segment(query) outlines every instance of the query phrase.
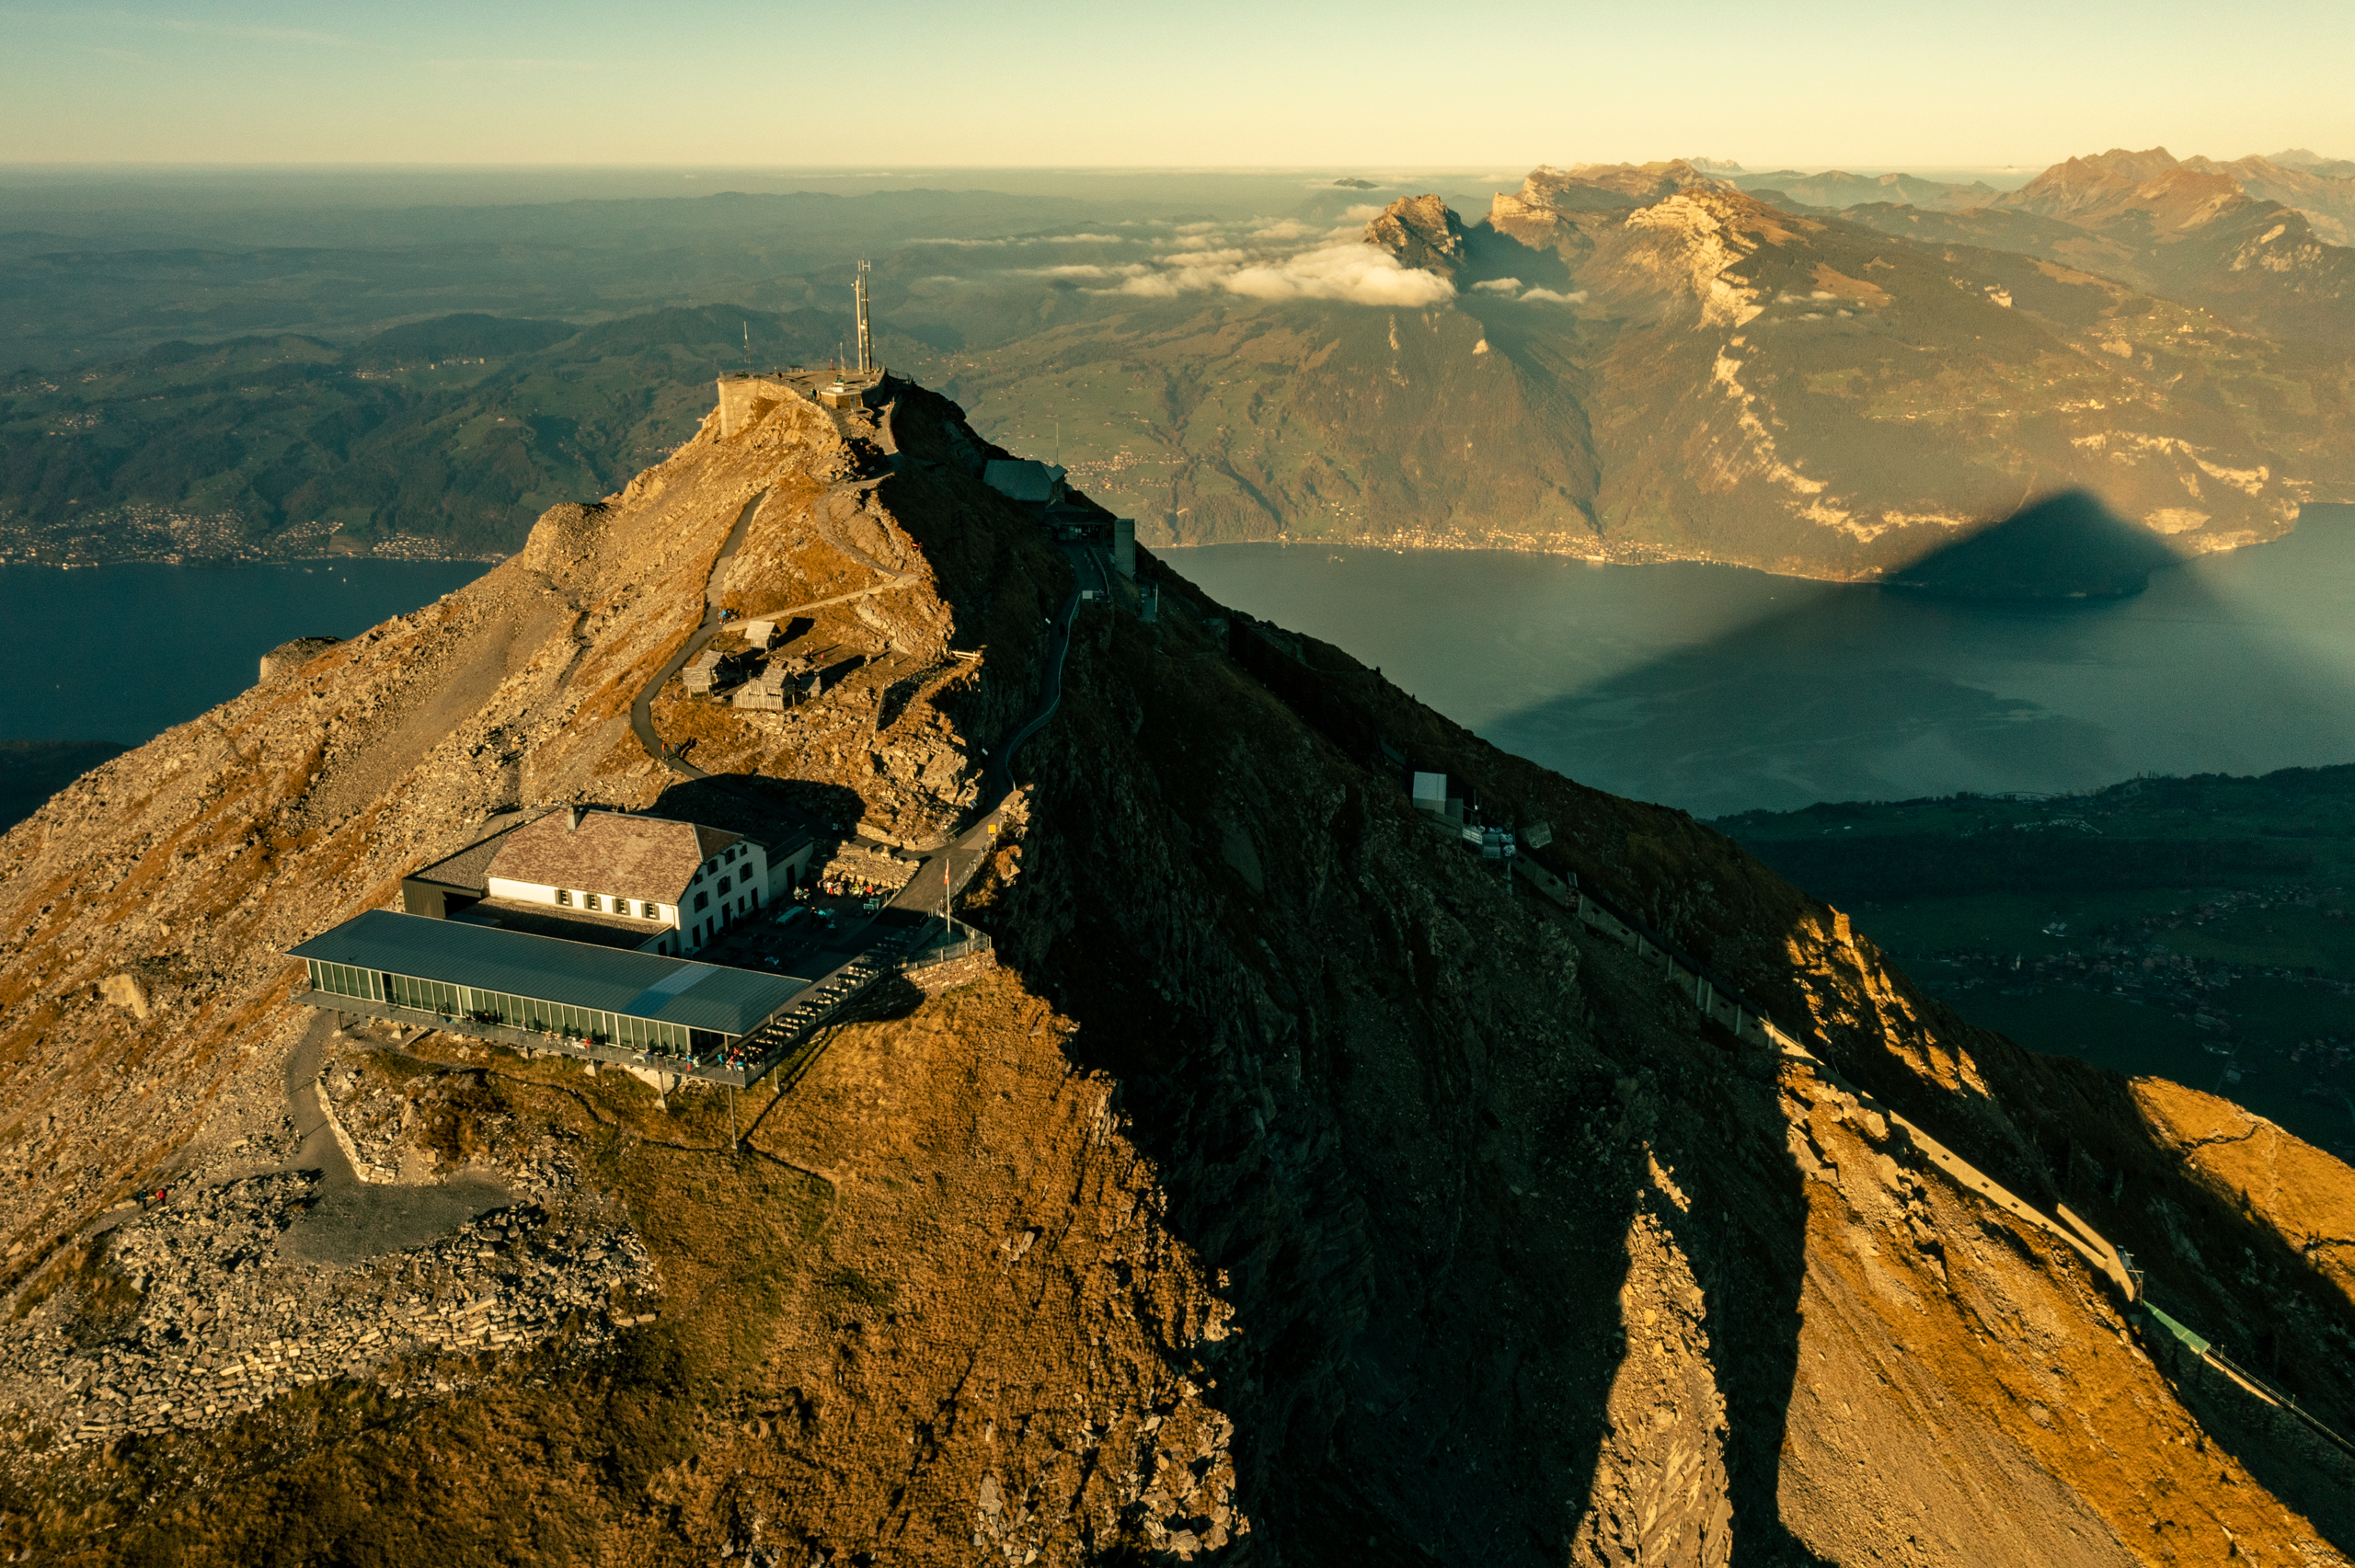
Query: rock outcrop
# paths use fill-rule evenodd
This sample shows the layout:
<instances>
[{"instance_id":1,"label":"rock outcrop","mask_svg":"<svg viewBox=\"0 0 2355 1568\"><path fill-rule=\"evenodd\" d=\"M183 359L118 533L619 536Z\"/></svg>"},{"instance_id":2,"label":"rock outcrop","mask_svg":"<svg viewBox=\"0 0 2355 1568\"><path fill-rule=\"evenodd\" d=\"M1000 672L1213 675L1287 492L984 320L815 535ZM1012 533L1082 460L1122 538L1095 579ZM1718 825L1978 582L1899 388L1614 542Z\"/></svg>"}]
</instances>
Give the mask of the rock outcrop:
<instances>
[{"instance_id":1,"label":"rock outcrop","mask_svg":"<svg viewBox=\"0 0 2355 1568\"><path fill-rule=\"evenodd\" d=\"M1453 281L1466 261L1463 223L1438 194L1427 194L1396 200L1384 212L1368 223L1364 233L1365 242L1389 251L1406 267L1430 271Z\"/></svg>"},{"instance_id":2,"label":"rock outcrop","mask_svg":"<svg viewBox=\"0 0 2355 1568\"><path fill-rule=\"evenodd\" d=\"M293 639L280 645L262 656L259 661L258 682L264 685L270 684L300 669L327 650L338 645L339 639L329 636L312 636Z\"/></svg>"}]
</instances>

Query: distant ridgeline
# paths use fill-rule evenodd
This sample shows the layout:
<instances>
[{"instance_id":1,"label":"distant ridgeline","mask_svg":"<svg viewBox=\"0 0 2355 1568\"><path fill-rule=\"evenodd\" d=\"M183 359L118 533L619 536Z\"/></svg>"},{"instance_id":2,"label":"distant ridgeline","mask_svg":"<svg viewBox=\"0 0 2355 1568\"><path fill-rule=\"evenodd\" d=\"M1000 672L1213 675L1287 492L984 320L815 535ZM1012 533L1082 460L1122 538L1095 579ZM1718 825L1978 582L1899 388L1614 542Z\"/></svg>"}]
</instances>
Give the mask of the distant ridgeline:
<instances>
[{"instance_id":1,"label":"distant ridgeline","mask_svg":"<svg viewBox=\"0 0 2355 1568\"><path fill-rule=\"evenodd\" d=\"M659 311L592 326L468 314L406 324L345 348L308 336L252 337L203 346L174 341L68 382L26 372L0 391L0 561L235 560L351 553L424 556L501 555L519 548L533 521L549 506L609 493L692 436L709 406L711 379L722 370L825 360L843 336L841 318L811 309L781 315L711 307Z\"/></svg>"},{"instance_id":2,"label":"distant ridgeline","mask_svg":"<svg viewBox=\"0 0 2355 1568\"><path fill-rule=\"evenodd\" d=\"M2244 879L2303 877L2315 869L2316 855L2300 841L2355 840L2355 765L2280 771L2254 779L2222 775L2133 780L2084 796L1970 795L1891 803L1824 803L1791 813L1751 812L1714 824L1792 882L1833 903L1880 902L2001 893L2115 892L2227 884Z\"/></svg>"}]
</instances>

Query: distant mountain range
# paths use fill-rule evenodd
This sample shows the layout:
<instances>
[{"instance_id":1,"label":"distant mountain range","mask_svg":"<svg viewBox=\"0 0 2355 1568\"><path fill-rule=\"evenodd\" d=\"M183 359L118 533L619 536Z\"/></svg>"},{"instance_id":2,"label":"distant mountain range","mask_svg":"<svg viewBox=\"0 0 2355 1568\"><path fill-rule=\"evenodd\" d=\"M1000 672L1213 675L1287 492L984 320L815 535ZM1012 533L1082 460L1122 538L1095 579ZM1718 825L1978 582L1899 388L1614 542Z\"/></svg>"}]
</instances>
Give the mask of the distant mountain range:
<instances>
[{"instance_id":1,"label":"distant mountain range","mask_svg":"<svg viewBox=\"0 0 2355 1568\"><path fill-rule=\"evenodd\" d=\"M1699 557L1831 577L1885 573L2042 498L2079 490L2185 552L2227 548L2279 535L2306 499L2342 499L2355 485L2348 354L2355 347L2354 254L2320 238L2307 212L2242 190L2240 177L2301 185L2316 213L2337 212L2355 182L2261 159L2220 166L2154 152L2072 160L2011 194L1896 177L1712 176L1686 161L1539 169L1469 223L1433 195L1398 200L1367 225L1364 239L1445 291L1387 312L1351 299L1160 303L1091 315L943 366L980 419L1034 440L1050 402L1092 494L1138 512L1145 538L1189 543L1277 535L1561 549L1609 558ZM1861 191L1875 199L1835 214L1811 200Z\"/></svg>"},{"instance_id":2,"label":"distant mountain range","mask_svg":"<svg viewBox=\"0 0 2355 1568\"><path fill-rule=\"evenodd\" d=\"M2355 499L2355 166L2297 151L2224 163L2150 150L2069 159L2012 191L1896 174L1754 172L1704 161L1538 168L1487 206L1351 177L1301 187L1291 212L1054 215L1032 201L999 234L971 200L946 234L939 205L909 203L900 229L843 207L844 232L873 236L879 336L886 360L952 392L994 441L1068 465L1089 493L1139 519L1141 539L1164 544L1273 538L1543 549L1610 559L1701 558L1834 578L1886 575L2028 505L2072 492L2182 552L2224 549L2280 535L2306 501ZM592 326L477 315L410 322L353 344L278 336L163 349L79 377L21 373L0 406L0 532L7 555L156 553L157 529L219 536L174 517L230 517L250 549L339 548L511 549L541 507L593 495L693 430L709 375L741 360L824 360L846 336L838 279L820 270L773 286L802 309L678 309Z\"/></svg>"}]
</instances>

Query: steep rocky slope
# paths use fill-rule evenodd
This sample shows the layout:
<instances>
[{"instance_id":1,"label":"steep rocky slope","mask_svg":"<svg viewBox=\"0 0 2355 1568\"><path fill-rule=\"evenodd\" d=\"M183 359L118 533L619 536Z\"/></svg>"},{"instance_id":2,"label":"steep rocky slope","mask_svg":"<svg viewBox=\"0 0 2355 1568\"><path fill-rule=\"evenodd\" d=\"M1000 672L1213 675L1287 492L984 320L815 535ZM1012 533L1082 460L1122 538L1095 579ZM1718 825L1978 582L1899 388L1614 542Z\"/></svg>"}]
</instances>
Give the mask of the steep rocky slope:
<instances>
[{"instance_id":1,"label":"steep rocky slope","mask_svg":"<svg viewBox=\"0 0 2355 1568\"><path fill-rule=\"evenodd\" d=\"M738 1099L447 1039L329 1033L291 1006L283 945L395 895L397 877L503 809L586 798L758 825L778 815L921 838L979 802L982 757L1034 703L1071 567L969 473L977 444L952 406L904 385L874 420L781 400L725 439L716 423L614 498L547 515L523 557L98 769L0 841L0 1180L6 1185L0 1550L43 1562L2338 1562L2355 1528L2334 1453L2194 1375L2164 1372L2078 1255L1939 1173L1887 1112L1901 1111L2037 1204L2065 1202L2139 1257L2155 1299L2344 1429L2355 1415L2343 1230L2355 1174L2199 1095L2026 1056L1924 1000L1847 924L1681 814L1605 796L1495 751L1333 649L1247 624L1147 557L1155 622L1128 594L1078 610L1054 717L1018 754L1009 833L965 899L1001 967L941 996L893 995L838 1032L803 1077ZM677 783L632 736L629 704L700 621L707 589L741 610L795 611L865 663L798 722L656 700L663 737L732 778ZM1808 1043L1817 1059L1775 1055L1701 1020L1648 964L1465 853L1408 807L1389 751L1458 780L1496 818L1554 827L1538 857L1670 938ZM294 1150L286 1092L318 1068L410 1219L371 1230ZM375 1339L303 1314L333 1299L383 1303Z\"/></svg>"}]
</instances>

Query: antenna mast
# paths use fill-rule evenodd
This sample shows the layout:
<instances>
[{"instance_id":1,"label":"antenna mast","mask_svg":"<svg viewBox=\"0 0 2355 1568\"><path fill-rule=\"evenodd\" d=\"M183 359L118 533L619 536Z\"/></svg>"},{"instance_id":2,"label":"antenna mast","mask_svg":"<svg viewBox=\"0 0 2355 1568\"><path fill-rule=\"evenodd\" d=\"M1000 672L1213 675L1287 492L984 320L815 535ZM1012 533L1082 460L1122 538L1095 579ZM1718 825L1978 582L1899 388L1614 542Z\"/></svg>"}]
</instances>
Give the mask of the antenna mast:
<instances>
[{"instance_id":1,"label":"antenna mast","mask_svg":"<svg viewBox=\"0 0 2355 1568\"><path fill-rule=\"evenodd\" d=\"M869 326L868 283L869 264L862 258L857 264L855 283L858 369L860 375L871 375L874 370Z\"/></svg>"},{"instance_id":2,"label":"antenna mast","mask_svg":"<svg viewBox=\"0 0 2355 1568\"><path fill-rule=\"evenodd\" d=\"M747 378L752 375L752 361L749 340L749 324L747 320L740 325L742 325L747 360Z\"/></svg>"}]
</instances>

